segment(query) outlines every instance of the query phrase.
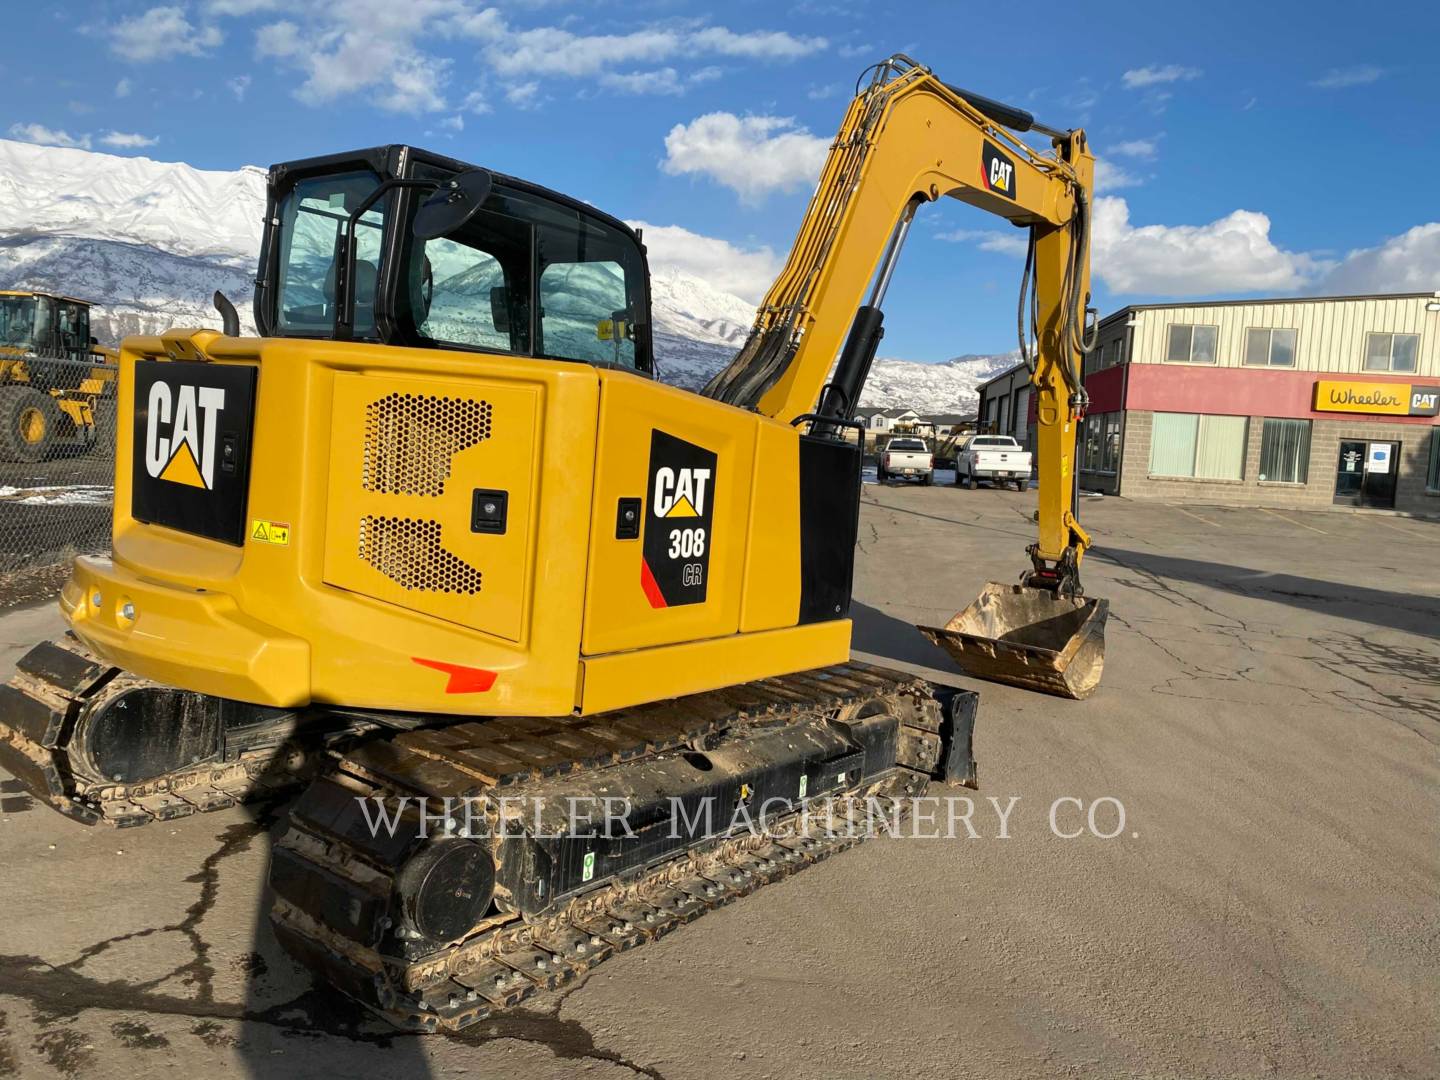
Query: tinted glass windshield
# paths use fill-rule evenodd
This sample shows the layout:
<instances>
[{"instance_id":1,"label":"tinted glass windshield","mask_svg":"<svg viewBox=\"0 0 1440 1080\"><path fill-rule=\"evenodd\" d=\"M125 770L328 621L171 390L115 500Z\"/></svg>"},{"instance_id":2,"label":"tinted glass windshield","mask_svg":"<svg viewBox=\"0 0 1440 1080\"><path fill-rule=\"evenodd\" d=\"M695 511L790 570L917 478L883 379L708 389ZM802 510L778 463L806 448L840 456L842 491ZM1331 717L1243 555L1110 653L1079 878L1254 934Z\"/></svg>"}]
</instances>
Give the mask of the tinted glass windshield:
<instances>
[{"instance_id":1,"label":"tinted glass windshield","mask_svg":"<svg viewBox=\"0 0 1440 1080\"><path fill-rule=\"evenodd\" d=\"M299 182L285 198L280 208L282 239L279 261L279 277L276 328L279 333L329 335L333 330L335 315L337 242L351 213L380 183L373 173L357 172ZM374 298L379 266L386 196L357 221L356 238L354 333L360 338L374 333Z\"/></svg>"},{"instance_id":2,"label":"tinted glass windshield","mask_svg":"<svg viewBox=\"0 0 1440 1080\"><path fill-rule=\"evenodd\" d=\"M427 239L412 235L413 210L432 194L426 188L392 188L356 220L353 331L356 338L579 361L650 370L645 259L634 234L583 208L497 177L481 207L461 225L441 238ZM273 334L327 337L334 335L338 301L337 254L348 220L382 183L379 174L363 167L321 176L301 174L288 189L277 193L278 229L272 234ZM455 170L421 161L414 164L413 181L450 180ZM396 206L410 207L404 221L392 220ZM381 264L385 251L397 262L393 269Z\"/></svg>"},{"instance_id":3,"label":"tinted glass windshield","mask_svg":"<svg viewBox=\"0 0 1440 1080\"><path fill-rule=\"evenodd\" d=\"M897 439L891 441L888 448L892 450L903 451L925 451L927 448L923 441L915 439Z\"/></svg>"},{"instance_id":4,"label":"tinted glass windshield","mask_svg":"<svg viewBox=\"0 0 1440 1080\"><path fill-rule=\"evenodd\" d=\"M34 325L36 302L34 297L0 297L0 347L30 347L34 338Z\"/></svg>"},{"instance_id":5,"label":"tinted glass windshield","mask_svg":"<svg viewBox=\"0 0 1440 1080\"><path fill-rule=\"evenodd\" d=\"M971 441L971 446L978 448L993 447L1002 447L1011 448L1017 445L1013 439L1006 437L977 437Z\"/></svg>"},{"instance_id":6,"label":"tinted glass windshield","mask_svg":"<svg viewBox=\"0 0 1440 1080\"><path fill-rule=\"evenodd\" d=\"M636 368L644 306L644 267L638 246L629 235L572 207L496 184L482 211L465 226L440 239L414 241L408 267L410 314L420 335L438 343Z\"/></svg>"}]
</instances>

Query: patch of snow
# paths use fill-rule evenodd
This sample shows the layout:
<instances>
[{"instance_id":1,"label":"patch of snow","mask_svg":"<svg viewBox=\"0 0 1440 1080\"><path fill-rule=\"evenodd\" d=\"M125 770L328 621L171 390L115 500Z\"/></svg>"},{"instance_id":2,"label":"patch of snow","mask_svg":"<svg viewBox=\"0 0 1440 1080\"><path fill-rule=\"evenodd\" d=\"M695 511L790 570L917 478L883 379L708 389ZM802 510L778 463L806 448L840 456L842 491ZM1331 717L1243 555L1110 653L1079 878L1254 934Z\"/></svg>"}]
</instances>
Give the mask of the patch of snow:
<instances>
[{"instance_id":1,"label":"patch of snow","mask_svg":"<svg viewBox=\"0 0 1440 1080\"><path fill-rule=\"evenodd\" d=\"M7 485L0 488L0 501L24 505L110 505L113 500L113 487L106 485L53 485L22 488Z\"/></svg>"}]
</instances>

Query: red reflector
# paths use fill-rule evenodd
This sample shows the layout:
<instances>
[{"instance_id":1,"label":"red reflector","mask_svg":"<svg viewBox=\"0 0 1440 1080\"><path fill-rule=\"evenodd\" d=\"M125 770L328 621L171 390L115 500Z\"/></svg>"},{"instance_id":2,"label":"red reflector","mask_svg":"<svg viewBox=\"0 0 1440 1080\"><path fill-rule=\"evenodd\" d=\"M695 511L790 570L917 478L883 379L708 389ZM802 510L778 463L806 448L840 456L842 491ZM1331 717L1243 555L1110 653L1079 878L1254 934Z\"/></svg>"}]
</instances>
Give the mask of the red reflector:
<instances>
[{"instance_id":1,"label":"red reflector","mask_svg":"<svg viewBox=\"0 0 1440 1080\"><path fill-rule=\"evenodd\" d=\"M412 657L412 661L416 664L446 673L450 677L444 691L449 694L484 692L490 690L497 678L497 673L492 671L417 657Z\"/></svg>"}]
</instances>

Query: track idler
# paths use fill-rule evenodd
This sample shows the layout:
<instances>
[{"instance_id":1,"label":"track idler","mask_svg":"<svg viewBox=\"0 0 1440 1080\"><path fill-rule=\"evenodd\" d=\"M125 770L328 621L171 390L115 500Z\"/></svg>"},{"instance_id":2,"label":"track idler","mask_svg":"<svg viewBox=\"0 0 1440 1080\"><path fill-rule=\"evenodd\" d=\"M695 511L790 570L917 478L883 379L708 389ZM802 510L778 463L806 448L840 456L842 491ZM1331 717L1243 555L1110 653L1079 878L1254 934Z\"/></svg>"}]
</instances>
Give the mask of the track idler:
<instances>
[{"instance_id":1,"label":"track idler","mask_svg":"<svg viewBox=\"0 0 1440 1080\"><path fill-rule=\"evenodd\" d=\"M161 685L107 664L69 636L37 645L19 661L16 675L0 689L0 766L13 775L32 795L81 822L131 826L218 809L294 787L314 771L318 751L335 740L376 728L352 717L260 707Z\"/></svg>"}]
</instances>

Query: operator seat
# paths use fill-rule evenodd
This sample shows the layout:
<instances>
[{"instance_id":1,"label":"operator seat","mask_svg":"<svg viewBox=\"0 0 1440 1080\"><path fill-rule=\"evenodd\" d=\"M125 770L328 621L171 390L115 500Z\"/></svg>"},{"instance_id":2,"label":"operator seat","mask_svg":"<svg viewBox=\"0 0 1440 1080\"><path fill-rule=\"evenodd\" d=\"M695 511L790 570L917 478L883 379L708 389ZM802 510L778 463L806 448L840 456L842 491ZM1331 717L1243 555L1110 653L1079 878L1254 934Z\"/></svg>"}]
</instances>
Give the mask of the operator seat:
<instances>
[{"instance_id":1,"label":"operator seat","mask_svg":"<svg viewBox=\"0 0 1440 1080\"><path fill-rule=\"evenodd\" d=\"M354 293L355 299L354 326L357 330L373 328L375 324L373 309L377 278L377 267L372 261L357 258L354 268ZM327 306L333 314L337 298L337 265L332 261L326 277L323 289Z\"/></svg>"}]
</instances>

